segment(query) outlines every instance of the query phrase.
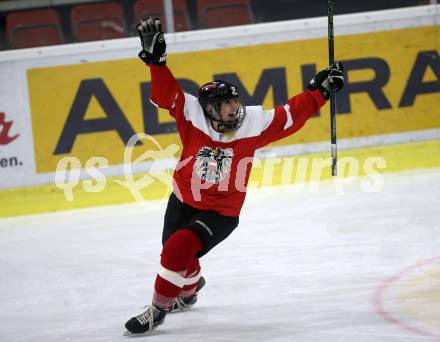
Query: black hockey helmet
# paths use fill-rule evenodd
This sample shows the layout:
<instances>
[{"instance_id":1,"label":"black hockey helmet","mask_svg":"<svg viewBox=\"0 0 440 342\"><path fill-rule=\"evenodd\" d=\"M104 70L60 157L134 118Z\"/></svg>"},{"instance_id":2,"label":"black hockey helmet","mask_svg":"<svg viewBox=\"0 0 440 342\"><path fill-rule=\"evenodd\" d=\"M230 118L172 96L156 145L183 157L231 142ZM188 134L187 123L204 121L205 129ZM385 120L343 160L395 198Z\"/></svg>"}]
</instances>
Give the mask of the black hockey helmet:
<instances>
[{"instance_id":1,"label":"black hockey helmet","mask_svg":"<svg viewBox=\"0 0 440 342\"><path fill-rule=\"evenodd\" d=\"M239 93L237 87L225 81L217 80L203 84L199 90L198 100L203 110L204 114L209 120L219 122L218 126L222 132L234 130L240 127L246 115L245 108L241 103L239 99ZM223 121L220 115L221 103L228 100L233 100L237 101L238 109L234 120L228 121ZM208 104L212 105L212 109L218 114L220 118L213 116L212 110L208 110Z\"/></svg>"}]
</instances>

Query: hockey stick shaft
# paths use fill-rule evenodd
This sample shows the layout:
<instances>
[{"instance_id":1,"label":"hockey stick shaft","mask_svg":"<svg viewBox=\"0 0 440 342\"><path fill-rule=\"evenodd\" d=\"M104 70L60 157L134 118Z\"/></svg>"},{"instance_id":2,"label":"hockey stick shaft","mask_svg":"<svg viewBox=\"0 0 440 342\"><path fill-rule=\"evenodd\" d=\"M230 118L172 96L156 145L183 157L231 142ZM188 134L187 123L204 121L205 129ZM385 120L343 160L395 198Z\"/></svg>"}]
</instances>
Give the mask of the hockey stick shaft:
<instances>
[{"instance_id":1,"label":"hockey stick shaft","mask_svg":"<svg viewBox=\"0 0 440 342\"><path fill-rule=\"evenodd\" d=\"M336 103L335 94L331 91L330 102L330 110L331 142L332 176L337 176L337 152L336 129ZM334 0L328 0L328 45L329 61L329 65L334 65L334 35L333 22L334 4Z\"/></svg>"}]
</instances>

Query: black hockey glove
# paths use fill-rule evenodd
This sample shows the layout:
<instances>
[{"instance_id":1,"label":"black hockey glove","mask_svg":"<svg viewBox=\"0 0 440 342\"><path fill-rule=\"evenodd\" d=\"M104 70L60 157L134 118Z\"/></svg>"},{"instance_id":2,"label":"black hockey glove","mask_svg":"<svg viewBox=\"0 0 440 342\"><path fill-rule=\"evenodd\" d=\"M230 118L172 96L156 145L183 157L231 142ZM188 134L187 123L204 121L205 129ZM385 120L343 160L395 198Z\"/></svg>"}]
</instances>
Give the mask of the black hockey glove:
<instances>
[{"instance_id":1,"label":"black hockey glove","mask_svg":"<svg viewBox=\"0 0 440 342\"><path fill-rule=\"evenodd\" d=\"M341 62L336 62L336 63L317 73L314 77L309 83L307 87L310 90L314 90L319 89L323 97L327 100L329 100L331 91L337 92L342 89L344 85L343 70L343 66Z\"/></svg>"},{"instance_id":2,"label":"black hockey glove","mask_svg":"<svg viewBox=\"0 0 440 342\"><path fill-rule=\"evenodd\" d=\"M147 64L151 64L164 65L166 62L166 44L163 32L161 30L161 26L160 19L158 18L153 19L150 17L145 20L141 20L137 27L138 32L141 40L142 46L142 51L139 52L138 56Z\"/></svg>"}]
</instances>

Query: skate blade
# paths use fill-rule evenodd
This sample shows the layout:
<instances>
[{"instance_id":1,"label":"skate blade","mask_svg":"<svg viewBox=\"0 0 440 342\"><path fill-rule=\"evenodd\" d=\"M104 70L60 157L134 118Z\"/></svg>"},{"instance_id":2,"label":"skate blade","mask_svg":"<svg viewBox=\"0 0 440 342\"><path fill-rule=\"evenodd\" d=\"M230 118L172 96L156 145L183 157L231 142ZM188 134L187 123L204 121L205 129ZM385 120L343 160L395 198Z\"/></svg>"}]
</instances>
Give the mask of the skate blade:
<instances>
[{"instance_id":1,"label":"skate blade","mask_svg":"<svg viewBox=\"0 0 440 342\"><path fill-rule=\"evenodd\" d=\"M154 330L145 332L143 333L131 333L130 331L126 330L123 334L123 336L128 337L136 337L147 336L154 335L158 334L158 332Z\"/></svg>"}]
</instances>

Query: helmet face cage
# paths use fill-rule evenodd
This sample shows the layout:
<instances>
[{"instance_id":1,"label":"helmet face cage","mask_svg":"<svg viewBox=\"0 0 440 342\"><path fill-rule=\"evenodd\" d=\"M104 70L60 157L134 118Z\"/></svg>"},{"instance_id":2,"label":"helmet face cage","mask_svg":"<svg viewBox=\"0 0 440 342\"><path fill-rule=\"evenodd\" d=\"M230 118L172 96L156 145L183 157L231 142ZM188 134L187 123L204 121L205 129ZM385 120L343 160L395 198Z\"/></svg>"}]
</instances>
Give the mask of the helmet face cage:
<instances>
[{"instance_id":1,"label":"helmet face cage","mask_svg":"<svg viewBox=\"0 0 440 342\"><path fill-rule=\"evenodd\" d=\"M218 129L222 132L231 131L236 129L240 127L244 119L245 115L245 107L241 103L238 97L233 99L237 103L238 107L234 120L230 121L223 121L223 120L220 114L221 107L223 102L229 100L218 101L214 103L211 103L215 112L219 114L220 119L216 118L210 113L208 114L208 118L212 121L218 122Z\"/></svg>"},{"instance_id":2,"label":"helmet face cage","mask_svg":"<svg viewBox=\"0 0 440 342\"><path fill-rule=\"evenodd\" d=\"M239 100L239 95L237 87L224 81L217 81L219 80L207 83L200 88L198 100L203 109L205 115L209 120L217 122L219 131L223 132L235 130L241 126L246 114L245 108ZM229 100L235 100L238 105L238 109L234 120L230 121L224 121L220 114L221 107L223 102ZM213 116L213 111L220 116L220 119ZM211 104L213 110L208 110L208 104Z\"/></svg>"}]
</instances>

